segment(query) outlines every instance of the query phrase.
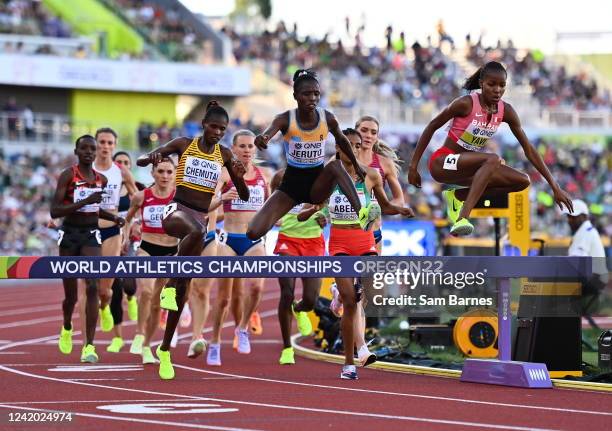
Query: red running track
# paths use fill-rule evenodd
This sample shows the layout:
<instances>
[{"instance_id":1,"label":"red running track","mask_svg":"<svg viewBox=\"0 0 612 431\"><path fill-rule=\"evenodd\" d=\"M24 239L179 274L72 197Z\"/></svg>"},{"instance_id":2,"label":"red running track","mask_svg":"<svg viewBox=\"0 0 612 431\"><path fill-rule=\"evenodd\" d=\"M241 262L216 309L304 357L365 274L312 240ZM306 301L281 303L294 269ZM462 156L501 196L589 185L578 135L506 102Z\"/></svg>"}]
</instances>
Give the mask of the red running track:
<instances>
[{"instance_id":1,"label":"red running track","mask_svg":"<svg viewBox=\"0 0 612 431\"><path fill-rule=\"evenodd\" d=\"M359 369L359 381L339 380L340 366L297 357L295 366L281 366L277 363L281 348L276 312L278 289L276 282L268 282L261 309L265 334L253 338L253 352L247 356L238 354L230 347L233 325L228 325L224 332L227 343L223 345L223 367L207 367L201 357L191 361L185 356L190 335L182 328L181 341L173 353L177 377L172 381L162 381L157 377L157 365L142 367L139 356L130 355L127 345L122 353L110 354L104 350L111 337L98 331L96 345L101 360L97 365L79 364L80 334L75 336L75 347L70 357L59 353L56 342L61 322L62 285L55 281L44 284L0 286L0 376L3 389L0 396L0 429L12 430L71 429L130 431L144 429L274 430L311 431L319 429L358 430L464 430L484 429L522 430L543 429L566 430L609 430L612 422L612 394L560 389L531 390L462 383L457 380L363 369ZM44 411L72 412L72 422L39 424L8 423L10 413ZM124 326L124 338L131 340L134 329L133 322Z\"/></svg>"}]
</instances>

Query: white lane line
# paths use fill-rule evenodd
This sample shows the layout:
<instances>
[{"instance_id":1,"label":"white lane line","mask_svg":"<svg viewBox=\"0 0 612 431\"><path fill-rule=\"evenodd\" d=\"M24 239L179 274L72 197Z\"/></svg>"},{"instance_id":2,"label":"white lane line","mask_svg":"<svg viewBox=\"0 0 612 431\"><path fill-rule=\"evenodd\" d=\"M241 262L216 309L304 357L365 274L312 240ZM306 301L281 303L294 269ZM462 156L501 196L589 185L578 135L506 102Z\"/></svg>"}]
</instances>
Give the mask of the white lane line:
<instances>
[{"instance_id":1,"label":"white lane line","mask_svg":"<svg viewBox=\"0 0 612 431\"><path fill-rule=\"evenodd\" d=\"M67 380L74 381L132 381L137 380L134 378L84 378L76 378L78 379L72 378L67 379Z\"/></svg>"},{"instance_id":2,"label":"white lane line","mask_svg":"<svg viewBox=\"0 0 612 431\"><path fill-rule=\"evenodd\" d=\"M100 419L106 419L110 420L131 422L153 424L171 426L182 428L188 428L203 429L225 431L258 431L253 429L252 429L206 425L200 425L188 423L174 422L145 419L141 419L117 416L113 416L97 414L70 412L75 416L79 416ZM11 405L0 405L0 407L10 409L15 409L29 411L40 411L40 409ZM61 411L44 409L48 412L66 413ZM66 425L67 423L63 421L62 425Z\"/></svg>"},{"instance_id":3,"label":"white lane line","mask_svg":"<svg viewBox=\"0 0 612 431\"><path fill-rule=\"evenodd\" d=\"M2 317L15 315L33 313L51 311L56 311L61 314L61 303L54 305L47 305L43 306L26 308L22 309L4 311L1 313Z\"/></svg>"},{"instance_id":4,"label":"white lane line","mask_svg":"<svg viewBox=\"0 0 612 431\"><path fill-rule=\"evenodd\" d=\"M34 325L42 323L46 323L56 321L60 321L64 318L58 314L57 316L53 317L40 318L21 321L15 321L10 323L0 324L0 329L6 329L10 328L27 326Z\"/></svg>"},{"instance_id":5,"label":"white lane line","mask_svg":"<svg viewBox=\"0 0 612 431\"><path fill-rule=\"evenodd\" d=\"M123 400L75 400L53 401L34 401L4 402L0 402L0 404L5 405L18 405L25 404L23 405L46 404L56 404L89 403L124 403L147 402L178 402L174 399L169 399L145 399L135 400L131 399Z\"/></svg>"},{"instance_id":6,"label":"white lane line","mask_svg":"<svg viewBox=\"0 0 612 431\"><path fill-rule=\"evenodd\" d=\"M120 391L143 393L154 395L177 397L178 398L205 401L214 401L224 403L229 403L259 407L274 408L286 410L293 410L309 412L327 413L335 415L343 415L417 422L454 425L483 428L522 431L553 431L549 429L503 425L484 423L460 421L427 418L407 416L401 416L351 411L295 406L250 402L216 398L191 396L153 391L110 386L84 382L78 382L39 375L28 373L22 371L0 366L0 370L28 377L37 378L43 380L115 390Z\"/></svg>"}]
</instances>

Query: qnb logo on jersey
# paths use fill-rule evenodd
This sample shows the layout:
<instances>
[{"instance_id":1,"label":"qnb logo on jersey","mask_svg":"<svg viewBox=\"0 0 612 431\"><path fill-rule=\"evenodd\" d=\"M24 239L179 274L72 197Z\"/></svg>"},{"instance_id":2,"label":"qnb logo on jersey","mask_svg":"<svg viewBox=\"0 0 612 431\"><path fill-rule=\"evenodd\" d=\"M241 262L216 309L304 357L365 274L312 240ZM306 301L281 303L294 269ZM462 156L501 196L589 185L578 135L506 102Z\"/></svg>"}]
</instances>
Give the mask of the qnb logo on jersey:
<instances>
[{"instance_id":1,"label":"qnb logo on jersey","mask_svg":"<svg viewBox=\"0 0 612 431\"><path fill-rule=\"evenodd\" d=\"M205 187L214 188L216 185L220 176L221 170L220 164L216 162L194 157L187 157L184 173L184 181L187 182L200 185Z\"/></svg>"},{"instance_id":2,"label":"qnb logo on jersey","mask_svg":"<svg viewBox=\"0 0 612 431\"><path fill-rule=\"evenodd\" d=\"M146 210L143 215L145 220L144 220L146 224L152 227L162 227L162 222L165 205L154 205L146 207Z\"/></svg>"}]
</instances>

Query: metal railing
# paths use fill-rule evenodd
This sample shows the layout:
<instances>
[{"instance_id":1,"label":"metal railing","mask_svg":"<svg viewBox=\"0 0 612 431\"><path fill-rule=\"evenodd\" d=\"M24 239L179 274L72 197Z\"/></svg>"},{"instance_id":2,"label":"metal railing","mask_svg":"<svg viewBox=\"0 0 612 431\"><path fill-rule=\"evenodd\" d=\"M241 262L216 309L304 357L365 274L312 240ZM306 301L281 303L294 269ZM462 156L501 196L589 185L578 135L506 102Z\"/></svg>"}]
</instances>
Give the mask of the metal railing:
<instances>
[{"instance_id":1,"label":"metal railing","mask_svg":"<svg viewBox=\"0 0 612 431\"><path fill-rule=\"evenodd\" d=\"M0 51L7 53L34 54L40 53L74 57L81 50L83 56L88 58L96 56L95 49L96 42L93 38L84 36L72 38L64 38L10 34L9 34L0 34ZM45 50L48 48L52 52L40 52L40 50ZM13 51L6 51L8 47Z\"/></svg>"}]
</instances>

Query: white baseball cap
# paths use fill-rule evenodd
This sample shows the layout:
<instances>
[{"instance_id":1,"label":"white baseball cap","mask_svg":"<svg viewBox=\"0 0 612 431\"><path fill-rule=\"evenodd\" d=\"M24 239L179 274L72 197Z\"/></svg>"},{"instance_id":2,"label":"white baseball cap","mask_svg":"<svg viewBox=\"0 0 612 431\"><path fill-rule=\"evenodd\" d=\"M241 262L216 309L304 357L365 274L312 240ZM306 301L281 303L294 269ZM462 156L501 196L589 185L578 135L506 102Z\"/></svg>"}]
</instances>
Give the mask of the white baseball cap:
<instances>
[{"instance_id":1,"label":"white baseball cap","mask_svg":"<svg viewBox=\"0 0 612 431\"><path fill-rule=\"evenodd\" d=\"M590 213L588 207L588 206L584 201L579 199L576 199L572 201L573 205L573 211L571 214L565 206L562 209L562 213L565 214L573 216L578 216L582 214L587 215L587 217Z\"/></svg>"}]
</instances>

